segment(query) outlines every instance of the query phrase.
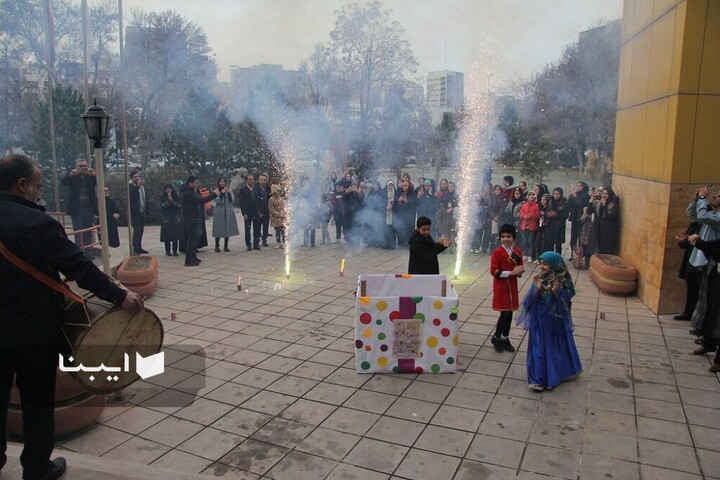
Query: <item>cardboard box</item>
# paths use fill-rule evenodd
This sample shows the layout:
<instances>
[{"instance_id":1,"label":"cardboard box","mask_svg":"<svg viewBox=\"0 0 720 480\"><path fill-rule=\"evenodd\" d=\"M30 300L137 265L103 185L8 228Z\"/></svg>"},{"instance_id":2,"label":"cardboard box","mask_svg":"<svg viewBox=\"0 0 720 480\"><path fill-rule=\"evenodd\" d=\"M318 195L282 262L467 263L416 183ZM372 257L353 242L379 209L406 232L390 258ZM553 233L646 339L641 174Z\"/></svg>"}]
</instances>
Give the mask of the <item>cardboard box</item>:
<instances>
[{"instance_id":1,"label":"cardboard box","mask_svg":"<svg viewBox=\"0 0 720 480\"><path fill-rule=\"evenodd\" d=\"M448 277L444 275L417 275L397 274L393 275L359 275L356 298L355 343L356 371L360 373L453 373L457 370L458 322L458 297Z\"/></svg>"}]
</instances>

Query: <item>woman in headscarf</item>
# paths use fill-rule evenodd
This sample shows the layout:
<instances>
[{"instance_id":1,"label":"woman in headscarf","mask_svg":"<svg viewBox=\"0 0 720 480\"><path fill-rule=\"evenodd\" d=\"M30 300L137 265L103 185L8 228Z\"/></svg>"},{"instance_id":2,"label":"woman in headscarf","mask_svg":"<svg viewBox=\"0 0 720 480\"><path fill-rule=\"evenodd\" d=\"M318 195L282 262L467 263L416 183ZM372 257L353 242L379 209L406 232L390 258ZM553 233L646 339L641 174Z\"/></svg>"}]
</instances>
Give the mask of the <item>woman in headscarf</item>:
<instances>
[{"instance_id":1,"label":"woman in headscarf","mask_svg":"<svg viewBox=\"0 0 720 480\"><path fill-rule=\"evenodd\" d=\"M583 371L573 334L574 328L571 313L572 298L575 294L574 284L560 254L548 251L539 256L540 274L535 276L533 284L523 301L516 323L528 331L528 350L526 358L528 384L531 389L538 391L553 388L565 380L571 379Z\"/></svg>"},{"instance_id":2,"label":"woman in headscarf","mask_svg":"<svg viewBox=\"0 0 720 480\"><path fill-rule=\"evenodd\" d=\"M547 219L544 237L544 244L543 251L554 251L561 254L562 249L562 245L565 241L566 223L568 217L567 204L562 188L556 186L553 190L546 215Z\"/></svg>"},{"instance_id":3,"label":"woman in headscarf","mask_svg":"<svg viewBox=\"0 0 720 480\"><path fill-rule=\"evenodd\" d=\"M520 209L524 201L522 189L518 188L514 188L511 194L511 198L507 203L504 213L501 217L501 224L513 224L518 230L520 227Z\"/></svg>"},{"instance_id":4,"label":"woman in headscarf","mask_svg":"<svg viewBox=\"0 0 720 480\"><path fill-rule=\"evenodd\" d=\"M381 247L385 249L394 249L396 246L396 235L393 223L393 214L396 190L394 181L389 180L383 190L383 196L386 200L385 207L384 225L382 238Z\"/></svg>"},{"instance_id":5,"label":"woman in headscarf","mask_svg":"<svg viewBox=\"0 0 720 480\"><path fill-rule=\"evenodd\" d=\"M580 219L584 212L584 207L590 202L589 192L589 188L586 182L581 181L569 191L568 200L568 219L571 224L570 246L571 250L569 261L573 261L576 249L581 256L582 254L581 249L576 248L581 245L579 239L581 234L583 223Z\"/></svg>"},{"instance_id":6,"label":"woman in headscarf","mask_svg":"<svg viewBox=\"0 0 720 480\"><path fill-rule=\"evenodd\" d=\"M550 193L544 193L539 199L539 212L538 226L535 243L535 252L537 253L545 251L544 249L545 241L545 233L547 221L548 220L547 215L549 208L551 197ZM537 259L534 263L538 263Z\"/></svg>"},{"instance_id":7,"label":"woman in headscarf","mask_svg":"<svg viewBox=\"0 0 720 480\"><path fill-rule=\"evenodd\" d=\"M220 177L217 181L216 186L218 191L221 192L217 198L213 213L213 219L212 236L215 237L215 252L220 252L220 237L224 238L224 252L230 252L228 247L229 237L239 235L239 230L233 206L233 195L231 190L227 188L227 183L225 177Z\"/></svg>"},{"instance_id":8,"label":"woman in headscarf","mask_svg":"<svg viewBox=\"0 0 720 480\"><path fill-rule=\"evenodd\" d=\"M159 199L160 205L161 221L160 240L165 246L166 256L178 256L178 251L179 245L184 238L184 234L181 216L181 205L179 195L176 193L172 184L166 184L163 188L163 194L161 194Z\"/></svg>"},{"instance_id":9,"label":"woman in headscarf","mask_svg":"<svg viewBox=\"0 0 720 480\"><path fill-rule=\"evenodd\" d=\"M363 237L366 243L371 246L378 247L381 245L385 219L386 196L380 184L377 180L372 182L372 185L365 199L365 207L362 215L365 223L364 224Z\"/></svg>"},{"instance_id":10,"label":"woman in headscarf","mask_svg":"<svg viewBox=\"0 0 720 480\"><path fill-rule=\"evenodd\" d=\"M600 195L600 199L595 205L595 222L594 229L596 237L597 253L602 254L617 254L618 249L619 225L619 205L618 199L613 190L608 187L604 187Z\"/></svg>"},{"instance_id":11,"label":"woman in headscarf","mask_svg":"<svg viewBox=\"0 0 720 480\"><path fill-rule=\"evenodd\" d=\"M455 236L455 231L456 223L454 214L458 204L458 198L456 192L456 187L454 182L448 182L448 186L446 194L443 196L440 202L441 208L438 209L438 215L437 220L439 224L440 238L448 239L454 242Z\"/></svg>"}]
</instances>

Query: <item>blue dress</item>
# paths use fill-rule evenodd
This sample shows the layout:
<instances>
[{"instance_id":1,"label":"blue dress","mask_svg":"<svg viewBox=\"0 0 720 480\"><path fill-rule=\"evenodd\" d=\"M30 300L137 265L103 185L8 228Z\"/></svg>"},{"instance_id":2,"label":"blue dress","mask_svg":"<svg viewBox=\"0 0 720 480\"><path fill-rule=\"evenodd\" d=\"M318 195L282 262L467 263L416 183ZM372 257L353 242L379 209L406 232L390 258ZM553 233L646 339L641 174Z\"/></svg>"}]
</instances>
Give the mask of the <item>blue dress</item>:
<instances>
[{"instance_id":1,"label":"blue dress","mask_svg":"<svg viewBox=\"0 0 720 480\"><path fill-rule=\"evenodd\" d=\"M540 291L534 283L523 301L516 323L528 331L527 374L529 383L552 389L566 379L580 373L582 368L573 335L573 326L571 314L571 300L575 293L574 287L571 281L567 281L554 293L548 288L541 286Z\"/></svg>"}]
</instances>

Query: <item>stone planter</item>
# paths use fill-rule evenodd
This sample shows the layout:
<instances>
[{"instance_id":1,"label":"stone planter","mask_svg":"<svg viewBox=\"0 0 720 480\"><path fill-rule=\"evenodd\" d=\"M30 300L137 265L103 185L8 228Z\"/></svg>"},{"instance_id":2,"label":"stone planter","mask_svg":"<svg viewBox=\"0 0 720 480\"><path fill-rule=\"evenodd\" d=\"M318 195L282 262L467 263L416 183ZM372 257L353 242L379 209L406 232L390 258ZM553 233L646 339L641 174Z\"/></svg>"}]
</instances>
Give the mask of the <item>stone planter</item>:
<instances>
[{"instance_id":1,"label":"stone planter","mask_svg":"<svg viewBox=\"0 0 720 480\"><path fill-rule=\"evenodd\" d=\"M123 260L117 271L117 280L128 289L143 296L150 296L155 290L157 286L158 272L158 263L156 257L150 256L132 256Z\"/></svg>"},{"instance_id":2,"label":"stone planter","mask_svg":"<svg viewBox=\"0 0 720 480\"><path fill-rule=\"evenodd\" d=\"M590 277L602 292L611 294L624 295L629 295L636 291L637 286L638 270L620 257L614 255L600 254L591 255L590 264Z\"/></svg>"}]
</instances>

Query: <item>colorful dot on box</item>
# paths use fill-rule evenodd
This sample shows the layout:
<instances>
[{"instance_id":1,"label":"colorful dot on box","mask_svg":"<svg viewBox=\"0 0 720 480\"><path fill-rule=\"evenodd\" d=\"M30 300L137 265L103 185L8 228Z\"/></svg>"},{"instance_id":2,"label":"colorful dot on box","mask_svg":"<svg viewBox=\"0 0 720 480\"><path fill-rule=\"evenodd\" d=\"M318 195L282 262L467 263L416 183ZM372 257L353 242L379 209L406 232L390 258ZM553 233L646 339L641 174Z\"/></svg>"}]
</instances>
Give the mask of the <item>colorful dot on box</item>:
<instances>
[{"instance_id":1,"label":"colorful dot on box","mask_svg":"<svg viewBox=\"0 0 720 480\"><path fill-rule=\"evenodd\" d=\"M439 347L438 353L441 355L445 355L447 351L446 348L442 347L440 349Z\"/></svg>"},{"instance_id":2,"label":"colorful dot on box","mask_svg":"<svg viewBox=\"0 0 720 480\"><path fill-rule=\"evenodd\" d=\"M373 298L365 296L360 296L362 297L359 297L358 301L361 305L365 305L366 306L371 304Z\"/></svg>"},{"instance_id":3,"label":"colorful dot on box","mask_svg":"<svg viewBox=\"0 0 720 480\"><path fill-rule=\"evenodd\" d=\"M431 367L432 374L433 373L439 373L440 371L440 366L437 364L433 364Z\"/></svg>"},{"instance_id":4,"label":"colorful dot on box","mask_svg":"<svg viewBox=\"0 0 720 480\"><path fill-rule=\"evenodd\" d=\"M382 332L378 334L378 339L380 340L384 340L386 338L386 334Z\"/></svg>"},{"instance_id":5,"label":"colorful dot on box","mask_svg":"<svg viewBox=\"0 0 720 480\"><path fill-rule=\"evenodd\" d=\"M422 313L418 312L413 315L413 319L418 319L424 322L425 318L425 315Z\"/></svg>"},{"instance_id":6,"label":"colorful dot on box","mask_svg":"<svg viewBox=\"0 0 720 480\"><path fill-rule=\"evenodd\" d=\"M372 350L372 346L368 344L368 345L365 346L365 350L369 352Z\"/></svg>"},{"instance_id":7,"label":"colorful dot on box","mask_svg":"<svg viewBox=\"0 0 720 480\"><path fill-rule=\"evenodd\" d=\"M451 335L450 329L446 328L443 328L441 331L441 335L444 337L447 337Z\"/></svg>"},{"instance_id":8,"label":"colorful dot on box","mask_svg":"<svg viewBox=\"0 0 720 480\"><path fill-rule=\"evenodd\" d=\"M383 356L382 356L378 358L377 361L378 366L383 367L383 368L388 366L389 362L388 358Z\"/></svg>"},{"instance_id":9,"label":"colorful dot on box","mask_svg":"<svg viewBox=\"0 0 720 480\"><path fill-rule=\"evenodd\" d=\"M366 370L368 370L370 367L371 366L369 362L365 361L363 361L360 366L361 366L361 369Z\"/></svg>"},{"instance_id":10,"label":"colorful dot on box","mask_svg":"<svg viewBox=\"0 0 720 480\"><path fill-rule=\"evenodd\" d=\"M363 330L363 336L368 338L371 337L372 337L372 330L368 328L367 328Z\"/></svg>"},{"instance_id":11,"label":"colorful dot on box","mask_svg":"<svg viewBox=\"0 0 720 480\"><path fill-rule=\"evenodd\" d=\"M362 313L359 318L361 323L365 324L366 325L371 323L372 321L372 316L371 314L366 312L367 313Z\"/></svg>"},{"instance_id":12,"label":"colorful dot on box","mask_svg":"<svg viewBox=\"0 0 720 480\"><path fill-rule=\"evenodd\" d=\"M393 311L389 314L389 319L392 321L403 317L399 311Z\"/></svg>"},{"instance_id":13,"label":"colorful dot on box","mask_svg":"<svg viewBox=\"0 0 720 480\"><path fill-rule=\"evenodd\" d=\"M435 318L433 321L433 325L436 326L440 326L441 324L441 320L439 318Z\"/></svg>"},{"instance_id":14,"label":"colorful dot on box","mask_svg":"<svg viewBox=\"0 0 720 480\"><path fill-rule=\"evenodd\" d=\"M452 313L449 315L449 319L453 321L455 321L457 318L457 314Z\"/></svg>"},{"instance_id":15,"label":"colorful dot on box","mask_svg":"<svg viewBox=\"0 0 720 480\"><path fill-rule=\"evenodd\" d=\"M443 302L440 300L435 300L433 303L433 307L438 310L443 308Z\"/></svg>"},{"instance_id":16,"label":"colorful dot on box","mask_svg":"<svg viewBox=\"0 0 720 480\"><path fill-rule=\"evenodd\" d=\"M375 325L382 325L382 321L381 319L377 319L375 323L377 324Z\"/></svg>"},{"instance_id":17,"label":"colorful dot on box","mask_svg":"<svg viewBox=\"0 0 720 480\"><path fill-rule=\"evenodd\" d=\"M457 346L459 343L459 336L457 335L453 337L453 345Z\"/></svg>"},{"instance_id":18,"label":"colorful dot on box","mask_svg":"<svg viewBox=\"0 0 720 480\"><path fill-rule=\"evenodd\" d=\"M377 302L376 306L377 310L382 311L386 310L388 305L386 301L385 300L381 300Z\"/></svg>"},{"instance_id":19,"label":"colorful dot on box","mask_svg":"<svg viewBox=\"0 0 720 480\"><path fill-rule=\"evenodd\" d=\"M448 357L447 359L447 363L449 364L453 364L455 361L453 357Z\"/></svg>"},{"instance_id":20,"label":"colorful dot on box","mask_svg":"<svg viewBox=\"0 0 720 480\"><path fill-rule=\"evenodd\" d=\"M388 346L386 344L382 344L380 347L380 350L384 352L388 350Z\"/></svg>"},{"instance_id":21,"label":"colorful dot on box","mask_svg":"<svg viewBox=\"0 0 720 480\"><path fill-rule=\"evenodd\" d=\"M401 373L401 371L400 367L396 365L396 366L392 367L394 368L392 369L394 373Z\"/></svg>"},{"instance_id":22,"label":"colorful dot on box","mask_svg":"<svg viewBox=\"0 0 720 480\"><path fill-rule=\"evenodd\" d=\"M423 298L422 296L413 296L411 298L414 303L418 304L422 302Z\"/></svg>"},{"instance_id":23,"label":"colorful dot on box","mask_svg":"<svg viewBox=\"0 0 720 480\"><path fill-rule=\"evenodd\" d=\"M458 312L458 307L456 306L452 307L451 308L451 313L457 314Z\"/></svg>"},{"instance_id":24,"label":"colorful dot on box","mask_svg":"<svg viewBox=\"0 0 720 480\"><path fill-rule=\"evenodd\" d=\"M429 348L435 348L438 344L439 343L437 337L433 336L431 336L427 338L426 342Z\"/></svg>"},{"instance_id":25,"label":"colorful dot on box","mask_svg":"<svg viewBox=\"0 0 720 480\"><path fill-rule=\"evenodd\" d=\"M415 373L416 373L420 374L424 372L423 368L421 367L416 367L415 369Z\"/></svg>"},{"instance_id":26,"label":"colorful dot on box","mask_svg":"<svg viewBox=\"0 0 720 480\"><path fill-rule=\"evenodd\" d=\"M360 340L356 340L355 343L356 348L361 349L363 347L364 343Z\"/></svg>"}]
</instances>

